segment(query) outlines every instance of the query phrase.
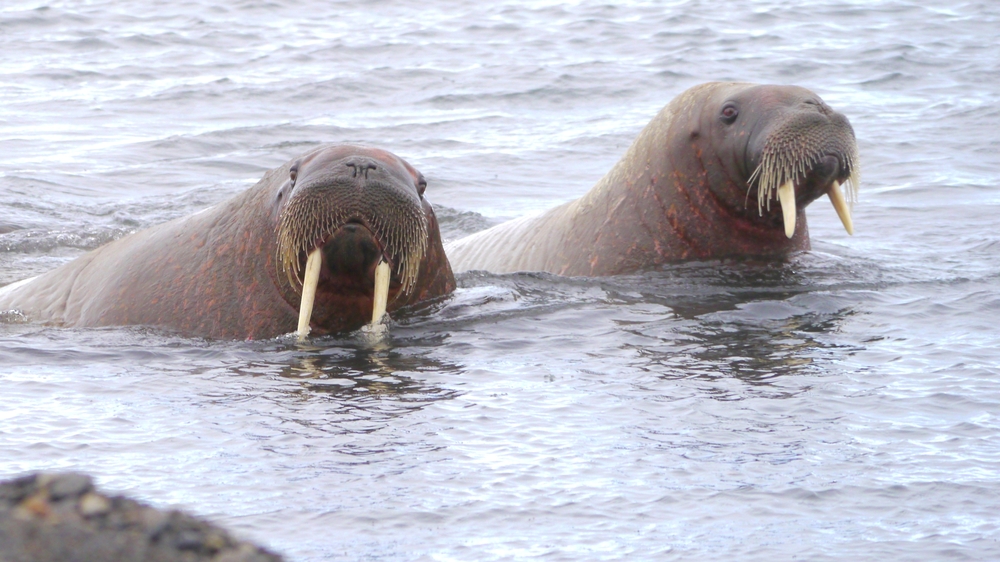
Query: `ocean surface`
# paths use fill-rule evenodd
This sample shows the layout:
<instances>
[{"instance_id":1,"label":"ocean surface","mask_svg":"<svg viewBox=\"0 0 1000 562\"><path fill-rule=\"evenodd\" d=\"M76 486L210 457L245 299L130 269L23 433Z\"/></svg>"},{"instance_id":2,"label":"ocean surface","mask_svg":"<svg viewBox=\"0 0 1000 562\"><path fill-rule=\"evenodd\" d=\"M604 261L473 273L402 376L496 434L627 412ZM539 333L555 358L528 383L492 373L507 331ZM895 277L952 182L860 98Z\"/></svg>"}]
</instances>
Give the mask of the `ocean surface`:
<instances>
[{"instance_id":1,"label":"ocean surface","mask_svg":"<svg viewBox=\"0 0 1000 562\"><path fill-rule=\"evenodd\" d=\"M395 318L388 341L376 346L350 335L297 346L286 340L235 342L187 338L143 328L65 329L25 323L10 313L0 319L0 479L42 469L91 472L101 487L210 518L295 560L1000 560L1000 4L992 1L786 1L550 2L255 0L146 2L5 0L0 8L0 285L39 274L115 238L222 201L254 184L264 172L322 142L361 142L392 150L424 173L447 240L575 198L601 178L659 109L687 87L715 79L805 85L851 120L859 143L862 179L853 237L846 234L825 197L807 209L814 249L782 263L690 262L630 276L584 279L538 274L463 274L455 295L425 310Z\"/></svg>"}]
</instances>

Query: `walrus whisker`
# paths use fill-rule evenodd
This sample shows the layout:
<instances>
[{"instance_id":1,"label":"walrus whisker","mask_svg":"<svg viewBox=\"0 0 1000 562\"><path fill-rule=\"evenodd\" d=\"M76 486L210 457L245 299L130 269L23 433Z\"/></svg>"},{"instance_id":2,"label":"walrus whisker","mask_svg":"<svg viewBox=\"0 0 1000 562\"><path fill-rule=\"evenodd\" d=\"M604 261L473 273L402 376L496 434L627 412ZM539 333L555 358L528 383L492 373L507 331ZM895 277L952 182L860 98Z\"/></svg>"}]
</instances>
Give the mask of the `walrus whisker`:
<instances>
[{"instance_id":1,"label":"walrus whisker","mask_svg":"<svg viewBox=\"0 0 1000 562\"><path fill-rule=\"evenodd\" d=\"M406 224L401 228L396 221L388 221L377 215L368 217L367 213L351 212L340 212L326 218L316 225L315 211L306 208L312 201L307 201L290 207L282 215L279 225L278 261L291 286L301 286L301 256L311 251L316 243L308 233L319 233L319 240L327 239L346 223L355 220L370 226L370 230L388 257L399 258L390 260L396 264L396 272L399 276L403 293L408 295L417 282L420 264L427 247L427 223L421 213L409 212L404 215Z\"/></svg>"},{"instance_id":2,"label":"walrus whisker","mask_svg":"<svg viewBox=\"0 0 1000 562\"><path fill-rule=\"evenodd\" d=\"M770 202L777 191L777 198L781 204L786 236L792 237L795 226L794 217L789 218L789 212L795 210L794 191L793 186L797 178L805 178L813 168L820 164L825 155L824 151L817 149L807 153L802 150L786 150L776 146L766 146L763 152L761 161L749 178L747 197L755 182L758 189L758 213L762 216L765 209L770 212ZM835 179L827 191L837 213L847 232L853 236L853 224L850 214L850 208L856 200L858 191L859 178L856 147L851 147L848 151L837 155L842 164L850 173L845 181L846 199L840 189L842 184ZM782 196L782 189L787 191ZM790 201L787 205L786 198Z\"/></svg>"}]
</instances>

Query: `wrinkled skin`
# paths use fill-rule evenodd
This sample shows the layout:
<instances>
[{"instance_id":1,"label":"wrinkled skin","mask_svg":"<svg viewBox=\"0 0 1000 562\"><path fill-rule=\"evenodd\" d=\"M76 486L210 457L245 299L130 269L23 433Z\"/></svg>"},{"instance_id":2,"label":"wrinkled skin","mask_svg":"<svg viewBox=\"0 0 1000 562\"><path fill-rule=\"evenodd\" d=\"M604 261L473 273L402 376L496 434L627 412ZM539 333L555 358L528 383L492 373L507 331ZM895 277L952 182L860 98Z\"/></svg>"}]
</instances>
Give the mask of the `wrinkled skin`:
<instances>
[{"instance_id":1,"label":"wrinkled skin","mask_svg":"<svg viewBox=\"0 0 1000 562\"><path fill-rule=\"evenodd\" d=\"M345 216L327 232L306 232L310 247L323 246L324 261L310 328L313 335L355 330L371 320L375 266L383 258L394 267L390 285L388 311L447 294L455 289L455 279L442 247L437 221L429 202L423 197L424 178L405 161L386 151L366 147L335 145L321 147L269 172L250 190L200 213L165 223L114 241L48 273L11 288L0 289L0 310L18 309L31 320L64 326L147 325L210 338L269 338L296 331L302 276L289 275L280 262L278 249L279 223L287 204L305 195L318 202L334 200L336 204L318 205L320 214L345 205L374 210L375 216ZM416 279L408 291L402 290L396 266L401 256L389 254L372 224L392 225L398 211L420 216L426 226Z\"/></svg>"},{"instance_id":2,"label":"wrinkled skin","mask_svg":"<svg viewBox=\"0 0 1000 562\"><path fill-rule=\"evenodd\" d=\"M856 149L853 130L845 117L829 108L813 93L801 87L709 82L684 92L664 108L641 133L622 159L583 197L550 210L540 216L513 220L448 244L446 250L455 271L478 269L500 272L541 270L563 275L590 276L622 274L682 260L740 257L779 257L810 248L804 207L829 190L832 181L856 180ZM784 231L781 210L775 199L758 211L757 184L750 181L769 143L809 155L808 172L793 179L797 208L795 230L789 238Z\"/></svg>"}]
</instances>

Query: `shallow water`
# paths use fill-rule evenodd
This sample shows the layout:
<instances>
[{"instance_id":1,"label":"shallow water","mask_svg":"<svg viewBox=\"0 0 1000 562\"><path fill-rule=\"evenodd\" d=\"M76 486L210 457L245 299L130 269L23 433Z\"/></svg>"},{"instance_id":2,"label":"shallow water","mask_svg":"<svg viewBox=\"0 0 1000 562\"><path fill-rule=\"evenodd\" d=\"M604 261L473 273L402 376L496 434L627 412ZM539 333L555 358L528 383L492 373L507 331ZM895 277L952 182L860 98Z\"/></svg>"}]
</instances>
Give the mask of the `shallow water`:
<instances>
[{"instance_id":1,"label":"shallow water","mask_svg":"<svg viewBox=\"0 0 1000 562\"><path fill-rule=\"evenodd\" d=\"M129 232L204 208L243 190L274 166L323 141L363 142L389 148L424 172L447 239L583 194L612 165L655 112L684 88L713 79L806 85L850 118L858 136L863 176L853 238L846 235L827 202L808 208L814 250L784 263L697 263L607 279L570 279L541 274L464 274L454 297L397 320L387 346L373 346L353 337L321 339L302 349L285 341L213 342L135 328L61 329L21 323L9 314L0 325L0 477L44 468L92 472L102 486L207 516L296 560L687 559L1000 559L1000 329L995 320L1000 311L1000 57L995 38L1000 8L991 3L815 2L799 7L780 2L553 3L287 2L172 2L137 10L125 4L100 0L86 4L16 0L0 10L0 285L34 275Z\"/></svg>"}]
</instances>

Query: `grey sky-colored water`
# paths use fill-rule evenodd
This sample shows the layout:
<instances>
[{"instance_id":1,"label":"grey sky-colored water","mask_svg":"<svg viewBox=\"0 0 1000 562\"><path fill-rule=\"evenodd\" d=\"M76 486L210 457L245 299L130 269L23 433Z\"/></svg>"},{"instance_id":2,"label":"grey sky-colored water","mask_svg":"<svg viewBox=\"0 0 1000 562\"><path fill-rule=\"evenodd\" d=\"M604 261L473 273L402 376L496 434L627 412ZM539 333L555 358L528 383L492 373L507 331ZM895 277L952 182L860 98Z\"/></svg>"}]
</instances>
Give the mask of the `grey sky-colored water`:
<instances>
[{"instance_id":1,"label":"grey sky-colored water","mask_svg":"<svg viewBox=\"0 0 1000 562\"><path fill-rule=\"evenodd\" d=\"M325 339L304 350L284 342L210 342L141 329L74 330L0 321L0 477L47 468L92 472L102 486L206 515L297 560L891 559L896 561L1000 558L1000 393L999 310L1000 58L996 35L1000 8L989 2L544 2L149 2L97 2L9 2L0 7L0 285L34 275L126 233L204 208L249 187L266 170L321 142L363 142L388 148L422 170L447 238L575 198L608 170L655 111L688 86L715 79L808 86L851 119L859 141L863 183L850 238L824 199L807 209L815 249L784 264L695 263L616 278L587 280L538 275L463 275L455 297L396 321L389 347L374 349L351 337Z\"/></svg>"}]
</instances>

